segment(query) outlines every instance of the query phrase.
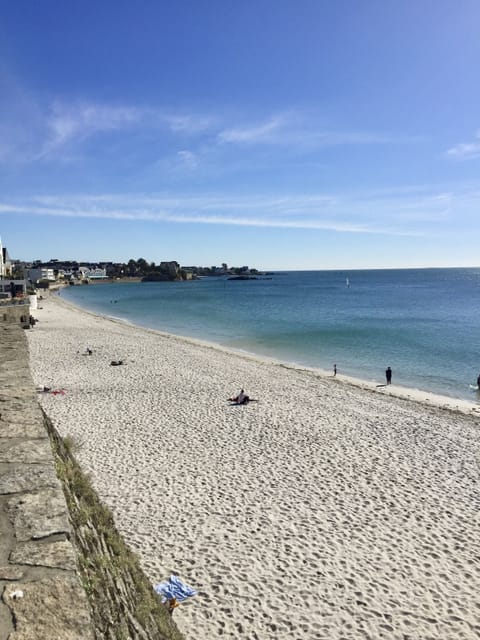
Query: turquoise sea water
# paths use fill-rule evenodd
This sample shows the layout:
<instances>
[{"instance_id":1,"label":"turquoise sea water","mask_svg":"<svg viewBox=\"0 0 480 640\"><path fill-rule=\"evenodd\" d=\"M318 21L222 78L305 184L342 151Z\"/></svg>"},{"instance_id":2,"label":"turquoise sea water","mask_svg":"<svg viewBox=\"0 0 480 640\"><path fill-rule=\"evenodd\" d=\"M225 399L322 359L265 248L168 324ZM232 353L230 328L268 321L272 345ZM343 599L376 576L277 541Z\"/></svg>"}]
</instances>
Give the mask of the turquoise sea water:
<instances>
[{"instance_id":1,"label":"turquoise sea water","mask_svg":"<svg viewBox=\"0 0 480 640\"><path fill-rule=\"evenodd\" d=\"M393 368L393 383L473 401L480 401L480 395L472 388L480 371L480 268L474 269L432 269L286 272L274 274L271 278L248 281L231 281L221 278L208 278L190 282L154 283L120 283L71 287L62 291L61 296L86 309L123 319L140 326L158 329L179 335L201 338L227 346L303 365L330 370L337 363L338 372L383 384L386 365Z\"/></svg>"}]
</instances>

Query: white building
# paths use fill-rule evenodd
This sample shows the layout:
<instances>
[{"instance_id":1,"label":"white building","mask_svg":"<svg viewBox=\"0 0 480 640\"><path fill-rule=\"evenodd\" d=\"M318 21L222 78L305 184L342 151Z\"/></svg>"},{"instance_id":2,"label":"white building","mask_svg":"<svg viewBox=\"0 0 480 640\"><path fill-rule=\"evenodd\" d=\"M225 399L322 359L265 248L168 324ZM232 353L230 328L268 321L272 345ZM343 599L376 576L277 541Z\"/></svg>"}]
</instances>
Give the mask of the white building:
<instances>
[{"instance_id":1,"label":"white building","mask_svg":"<svg viewBox=\"0 0 480 640\"><path fill-rule=\"evenodd\" d=\"M27 269L27 279L29 280L34 284L42 280L51 281L49 282L54 282L56 278L55 277L54 271L52 268L42 267Z\"/></svg>"},{"instance_id":2,"label":"white building","mask_svg":"<svg viewBox=\"0 0 480 640\"><path fill-rule=\"evenodd\" d=\"M93 279L107 279L106 269L81 267L80 266L79 270L82 279L88 280Z\"/></svg>"},{"instance_id":3,"label":"white building","mask_svg":"<svg viewBox=\"0 0 480 640\"><path fill-rule=\"evenodd\" d=\"M0 239L0 279L4 278L11 277L12 271L12 265L6 247L2 246L1 236Z\"/></svg>"},{"instance_id":4,"label":"white building","mask_svg":"<svg viewBox=\"0 0 480 640\"><path fill-rule=\"evenodd\" d=\"M2 258L4 273L4 277L11 277L12 275L12 263L10 258L6 247L2 247Z\"/></svg>"},{"instance_id":5,"label":"white building","mask_svg":"<svg viewBox=\"0 0 480 640\"><path fill-rule=\"evenodd\" d=\"M26 295L26 280L17 280L5 279L0 281L0 299L11 298L12 296L12 287L16 297Z\"/></svg>"},{"instance_id":6,"label":"white building","mask_svg":"<svg viewBox=\"0 0 480 640\"><path fill-rule=\"evenodd\" d=\"M26 284L25 280L12 279L12 264L7 249L3 246L0 237L0 299L9 298L13 295L18 296L23 296L26 292Z\"/></svg>"}]
</instances>

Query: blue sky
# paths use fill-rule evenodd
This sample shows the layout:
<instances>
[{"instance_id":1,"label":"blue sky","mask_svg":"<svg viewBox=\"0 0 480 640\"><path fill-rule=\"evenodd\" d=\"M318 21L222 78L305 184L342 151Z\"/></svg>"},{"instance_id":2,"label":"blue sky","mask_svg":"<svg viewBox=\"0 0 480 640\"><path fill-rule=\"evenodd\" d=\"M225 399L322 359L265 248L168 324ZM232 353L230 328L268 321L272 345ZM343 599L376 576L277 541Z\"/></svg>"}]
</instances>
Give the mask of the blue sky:
<instances>
[{"instance_id":1,"label":"blue sky","mask_svg":"<svg viewBox=\"0 0 480 640\"><path fill-rule=\"evenodd\" d=\"M127 260L142 257L150 261L175 260L184 265L245 264L265 269L310 269L480 265L480 37L480 4L475 0L337 0L211 0L71 2L0 1L0 234L12 257L23 259Z\"/></svg>"}]
</instances>

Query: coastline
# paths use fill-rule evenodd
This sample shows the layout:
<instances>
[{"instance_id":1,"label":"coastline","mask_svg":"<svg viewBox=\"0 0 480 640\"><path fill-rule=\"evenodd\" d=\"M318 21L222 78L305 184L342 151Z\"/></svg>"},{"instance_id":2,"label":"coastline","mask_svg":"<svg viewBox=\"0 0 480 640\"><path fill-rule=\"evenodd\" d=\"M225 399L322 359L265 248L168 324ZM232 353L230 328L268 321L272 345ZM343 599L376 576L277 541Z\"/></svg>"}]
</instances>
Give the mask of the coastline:
<instances>
[{"instance_id":1,"label":"coastline","mask_svg":"<svg viewBox=\"0 0 480 640\"><path fill-rule=\"evenodd\" d=\"M472 345L476 336L473 320L476 311L475 300L468 297L466 283L470 274L462 274L463 287L457 293L459 313L463 319L461 331L451 314L452 307L438 305L430 298L437 287L447 295L448 288L456 280L449 269L433 278L421 273L407 277L395 272L395 286L391 286L391 276L378 279L369 272L364 272L356 287L347 290L338 285L338 278L315 272L305 272L300 277L289 274L289 281L278 280L272 284L242 285L230 289L215 278L187 290L182 286L135 285L113 284L109 294L92 287L82 294L78 287L65 292L65 299L74 304L90 307L95 313L122 317L130 322L178 335L218 343L230 350L257 354L260 358L276 359L300 368L310 368L331 375L334 361L338 366L338 373L364 385L381 390L387 364L393 365L393 385L400 394L409 396L408 388L421 399L436 396L435 404L441 403L444 396L449 406L455 407L454 399L480 407L480 394L473 386L477 376L478 362ZM259 312L251 316L250 304L259 305ZM288 305L284 316L282 304ZM135 304L132 308L129 303L134 297ZM398 289L400 298L392 293ZM379 288L383 294L376 299Z\"/></svg>"},{"instance_id":2,"label":"coastline","mask_svg":"<svg viewBox=\"0 0 480 640\"><path fill-rule=\"evenodd\" d=\"M317 367L309 367L298 363L272 358L247 351L226 346L217 343L188 336L174 334L157 329L140 326L121 318L91 311L63 298L56 298L61 304L89 315L102 318L108 321L132 327L136 330L148 332L171 339L176 339L187 343L217 350L235 356L247 358L259 363L282 367L324 379L329 379L338 384L342 383L374 393L378 393L427 405L468 414L480 414L480 392L477 396L476 402L435 393L411 387L394 384L388 385L339 373L334 377L330 371Z\"/></svg>"},{"instance_id":3,"label":"coastline","mask_svg":"<svg viewBox=\"0 0 480 640\"><path fill-rule=\"evenodd\" d=\"M36 385L65 389L65 395L38 394L43 407L63 437L70 435L78 444L76 456L104 501L113 510L118 528L139 556L151 582L158 582L175 572L200 593L177 610L174 618L187 637L201 640L222 635L226 638L292 639L381 637L394 640L402 634L417 638L477 638L480 622L476 601L480 584L478 507L478 481L480 453L480 423L476 405L401 388L376 388L373 384L245 354L189 338L182 338L93 314L52 295L36 313L39 323L28 334L32 372ZM230 407L226 399L241 386L258 401L244 407ZM87 345L94 351L91 357L80 355ZM124 359L125 366L109 366L115 359Z\"/></svg>"}]
</instances>

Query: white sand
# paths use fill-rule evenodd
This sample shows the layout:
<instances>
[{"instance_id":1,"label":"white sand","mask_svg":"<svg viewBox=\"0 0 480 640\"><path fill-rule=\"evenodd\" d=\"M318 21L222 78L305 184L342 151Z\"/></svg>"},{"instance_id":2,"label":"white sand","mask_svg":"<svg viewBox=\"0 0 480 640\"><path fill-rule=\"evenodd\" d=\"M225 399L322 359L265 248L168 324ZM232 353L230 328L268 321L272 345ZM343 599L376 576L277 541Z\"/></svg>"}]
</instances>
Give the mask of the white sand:
<instances>
[{"instance_id":1,"label":"white sand","mask_svg":"<svg viewBox=\"0 0 480 640\"><path fill-rule=\"evenodd\" d=\"M480 638L480 420L474 404L454 402L464 413L404 399L311 372L296 370L155 332L136 328L69 308L62 300L51 298L35 314L40 321L28 334L34 383L67 390L64 396L39 394L43 406L63 436L71 435L79 444L77 457L104 501L113 510L119 530L139 556L153 584L175 573L200 592L174 612L176 622L189 640L223 638L271 640L350 639L447 640ZM239 407L229 406L225 399L241 387L260 401ZM76 354L88 346L94 350L92 357ZM109 366L112 359L125 359L124 366ZM393 387L388 393L413 393ZM449 399L430 399L451 406Z\"/></svg>"}]
</instances>

